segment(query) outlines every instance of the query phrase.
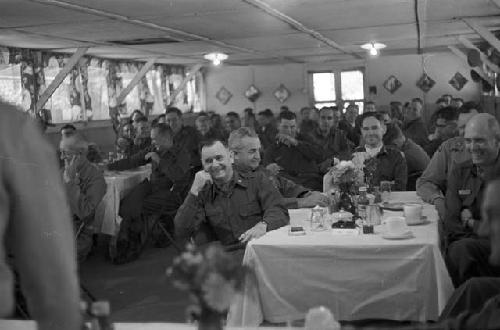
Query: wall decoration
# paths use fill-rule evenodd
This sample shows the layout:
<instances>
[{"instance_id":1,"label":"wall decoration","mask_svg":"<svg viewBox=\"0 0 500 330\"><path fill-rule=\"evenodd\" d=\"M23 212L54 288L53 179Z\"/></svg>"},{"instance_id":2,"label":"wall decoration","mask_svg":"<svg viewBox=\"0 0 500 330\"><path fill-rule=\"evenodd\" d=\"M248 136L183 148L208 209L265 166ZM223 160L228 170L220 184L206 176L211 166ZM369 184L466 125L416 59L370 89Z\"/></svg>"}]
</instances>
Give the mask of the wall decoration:
<instances>
[{"instance_id":1,"label":"wall decoration","mask_svg":"<svg viewBox=\"0 0 500 330\"><path fill-rule=\"evenodd\" d=\"M260 96L261 92L254 85L250 85L246 91L245 92L245 97L251 102L255 102Z\"/></svg>"},{"instance_id":2,"label":"wall decoration","mask_svg":"<svg viewBox=\"0 0 500 330\"><path fill-rule=\"evenodd\" d=\"M416 84L423 92L427 93L435 85L435 81L431 78L425 73L423 73L423 74L417 82Z\"/></svg>"},{"instance_id":3,"label":"wall decoration","mask_svg":"<svg viewBox=\"0 0 500 330\"><path fill-rule=\"evenodd\" d=\"M468 81L463 75L458 72L447 82L458 91L460 91Z\"/></svg>"},{"instance_id":4,"label":"wall decoration","mask_svg":"<svg viewBox=\"0 0 500 330\"><path fill-rule=\"evenodd\" d=\"M230 99L231 99L232 95L223 85L216 94L216 98L223 104L227 104Z\"/></svg>"},{"instance_id":5,"label":"wall decoration","mask_svg":"<svg viewBox=\"0 0 500 330\"><path fill-rule=\"evenodd\" d=\"M402 84L394 75L391 75L384 81L383 85L386 90L392 94L394 94L402 85Z\"/></svg>"},{"instance_id":6,"label":"wall decoration","mask_svg":"<svg viewBox=\"0 0 500 330\"><path fill-rule=\"evenodd\" d=\"M289 90L282 84L280 84L280 86L274 91L274 95L280 102L281 103L285 102L290 96L291 94Z\"/></svg>"}]
</instances>

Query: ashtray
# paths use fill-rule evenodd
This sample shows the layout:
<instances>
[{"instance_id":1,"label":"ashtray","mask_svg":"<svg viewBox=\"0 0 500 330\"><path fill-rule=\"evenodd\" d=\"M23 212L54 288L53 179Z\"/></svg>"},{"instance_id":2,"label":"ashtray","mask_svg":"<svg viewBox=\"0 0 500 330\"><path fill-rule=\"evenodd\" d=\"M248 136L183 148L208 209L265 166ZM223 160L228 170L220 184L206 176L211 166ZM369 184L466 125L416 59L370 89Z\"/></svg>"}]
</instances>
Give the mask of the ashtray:
<instances>
[{"instance_id":1,"label":"ashtray","mask_svg":"<svg viewBox=\"0 0 500 330\"><path fill-rule=\"evenodd\" d=\"M356 229L356 225L355 222L351 221L345 221L341 220L332 224L332 228L337 229Z\"/></svg>"}]
</instances>

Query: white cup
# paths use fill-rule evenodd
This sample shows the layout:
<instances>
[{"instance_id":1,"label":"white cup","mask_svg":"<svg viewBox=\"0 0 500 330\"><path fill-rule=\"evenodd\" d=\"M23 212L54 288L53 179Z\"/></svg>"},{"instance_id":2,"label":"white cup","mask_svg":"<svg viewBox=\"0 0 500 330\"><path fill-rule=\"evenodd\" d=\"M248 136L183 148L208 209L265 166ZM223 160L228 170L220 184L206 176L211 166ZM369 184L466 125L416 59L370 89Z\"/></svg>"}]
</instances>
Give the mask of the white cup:
<instances>
[{"instance_id":1,"label":"white cup","mask_svg":"<svg viewBox=\"0 0 500 330\"><path fill-rule=\"evenodd\" d=\"M423 207L422 204L412 203L407 203L409 204L405 204L403 208L404 212L404 216L407 224L411 225L412 224L417 224L421 222L422 214Z\"/></svg>"},{"instance_id":2,"label":"white cup","mask_svg":"<svg viewBox=\"0 0 500 330\"><path fill-rule=\"evenodd\" d=\"M389 217L382 222L385 226L386 234L396 236L405 234L408 230L408 228L404 218L402 217Z\"/></svg>"}]
</instances>

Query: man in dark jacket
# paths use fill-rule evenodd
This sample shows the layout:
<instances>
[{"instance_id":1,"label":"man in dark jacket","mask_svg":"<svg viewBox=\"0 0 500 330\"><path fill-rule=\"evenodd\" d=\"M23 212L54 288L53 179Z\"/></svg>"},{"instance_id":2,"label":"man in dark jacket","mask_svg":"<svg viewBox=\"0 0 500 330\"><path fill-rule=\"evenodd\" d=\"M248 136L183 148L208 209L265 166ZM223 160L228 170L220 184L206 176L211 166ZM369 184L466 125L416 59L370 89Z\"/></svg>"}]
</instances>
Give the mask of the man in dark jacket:
<instances>
[{"instance_id":1,"label":"man in dark jacket","mask_svg":"<svg viewBox=\"0 0 500 330\"><path fill-rule=\"evenodd\" d=\"M107 166L109 170L125 170L144 165L148 162L152 162L152 172L150 180L146 180L137 186L121 200L119 214L122 218L116 244L117 256L113 262L121 263L130 261L138 257L142 247L142 236L144 226L142 215L156 215L163 212L175 211L182 202L187 190L190 180L190 153L184 149L180 149L173 144L173 131L164 124L159 124L151 130L152 148L138 153L127 159L120 160Z\"/></svg>"},{"instance_id":2,"label":"man in dark jacket","mask_svg":"<svg viewBox=\"0 0 500 330\"><path fill-rule=\"evenodd\" d=\"M411 103L411 105L405 114L405 121L403 129L405 136L411 139L420 146L425 147L428 142L428 132L426 127L423 121L422 116L423 101L419 98L414 98Z\"/></svg>"},{"instance_id":3,"label":"man in dark jacket","mask_svg":"<svg viewBox=\"0 0 500 330\"><path fill-rule=\"evenodd\" d=\"M179 150L185 151L189 153L190 161L190 167L193 169L197 169L201 166L200 162L199 151L199 137L195 128L188 126L183 125L182 118L182 113L179 108L171 107L166 110L166 123L171 129L173 133L173 143L175 147Z\"/></svg>"}]
</instances>

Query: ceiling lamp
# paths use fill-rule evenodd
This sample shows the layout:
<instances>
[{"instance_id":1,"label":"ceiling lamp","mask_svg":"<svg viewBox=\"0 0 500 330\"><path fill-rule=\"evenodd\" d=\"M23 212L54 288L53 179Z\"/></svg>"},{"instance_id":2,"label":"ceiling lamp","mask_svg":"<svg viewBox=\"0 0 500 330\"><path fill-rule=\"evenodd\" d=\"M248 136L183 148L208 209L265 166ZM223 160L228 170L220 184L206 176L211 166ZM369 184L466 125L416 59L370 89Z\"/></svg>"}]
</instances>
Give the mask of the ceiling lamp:
<instances>
[{"instance_id":1,"label":"ceiling lamp","mask_svg":"<svg viewBox=\"0 0 500 330\"><path fill-rule=\"evenodd\" d=\"M368 50L371 56L377 56L379 53L379 49L382 49L386 47L386 45L381 43L371 42L369 43L368 43L361 45L361 48Z\"/></svg>"},{"instance_id":2,"label":"ceiling lamp","mask_svg":"<svg viewBox=\"0 0 500 330\"><path fill-rule=\"evenodd\" d=\"M228 55L223 53L213 52L214 53L205 54L204 57L206 59L212 61L213 65L218 66L216 65L220 65L222 61L227 59L228 57Z\"/></svg>"}]
</instances>

